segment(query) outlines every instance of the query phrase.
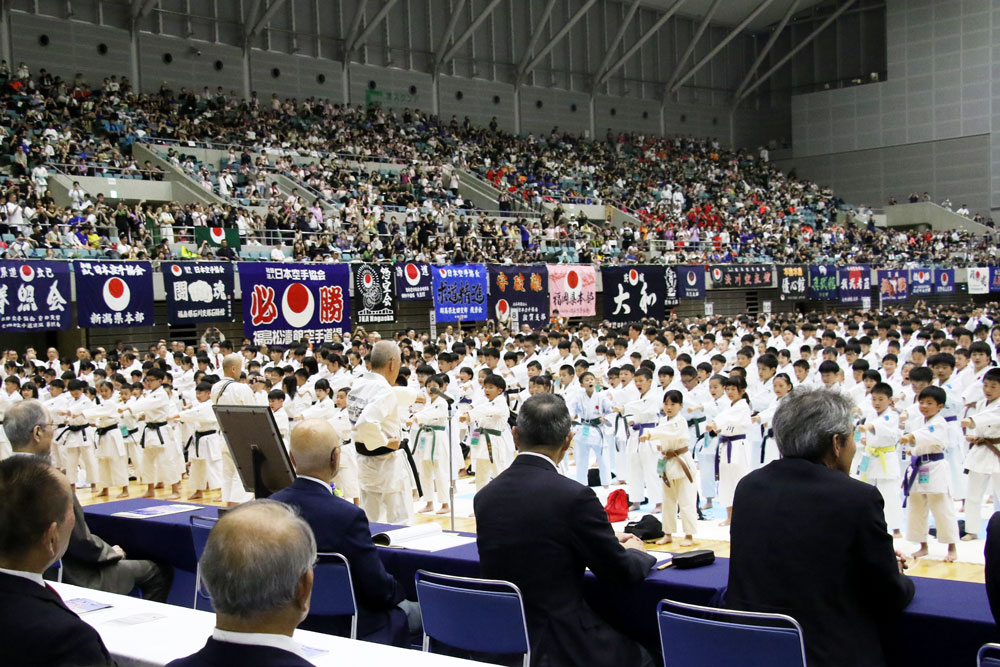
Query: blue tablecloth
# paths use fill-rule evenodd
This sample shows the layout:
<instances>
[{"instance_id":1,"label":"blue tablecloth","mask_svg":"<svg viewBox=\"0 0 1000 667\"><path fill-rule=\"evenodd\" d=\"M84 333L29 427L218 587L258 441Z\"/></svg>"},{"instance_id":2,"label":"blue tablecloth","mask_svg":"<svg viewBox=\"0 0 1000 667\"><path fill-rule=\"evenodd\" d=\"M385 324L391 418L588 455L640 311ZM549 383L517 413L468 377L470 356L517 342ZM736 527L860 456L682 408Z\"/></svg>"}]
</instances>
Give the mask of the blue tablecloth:
<instances>
[{"instance_id":1,"label":"blue tablecloth","mask_svg":"<svg viewBox=\"0 0 1000 667\"><path fill-rule=\"evenodd\" d=\"M916 593L913 601L894 625L892 644L886 648L892 664L906 666L974 665L977 648L988 641L1000 641L1000 634L990 612L984 585L915 577ZM587 601L613 624L658 651L658 637L655 615L656 603L663 598L704 605L718 605L728 580L728 559L720 558L711 566L683 571L672 568L652 572L643 583L634 586L606 585L587 573ZM147 499L130 499L85 507L87 521L92 531L113 544L120 544L132 558L151 558L173 565L178 571L170 601L188 606L192 598L193 572L196 564L188 519L192 514L215 517L218 509L205 506L198 511L144 519L115 518L114 513L166 503ZM379 552L387 570L406 586L413 598L414 573L420 569L462 576L479 576L478 550L475 543L433 553L381 548ZM372 530L377 532L393 527L385 524L371 523Z\"/></svg>"}]
</instances>

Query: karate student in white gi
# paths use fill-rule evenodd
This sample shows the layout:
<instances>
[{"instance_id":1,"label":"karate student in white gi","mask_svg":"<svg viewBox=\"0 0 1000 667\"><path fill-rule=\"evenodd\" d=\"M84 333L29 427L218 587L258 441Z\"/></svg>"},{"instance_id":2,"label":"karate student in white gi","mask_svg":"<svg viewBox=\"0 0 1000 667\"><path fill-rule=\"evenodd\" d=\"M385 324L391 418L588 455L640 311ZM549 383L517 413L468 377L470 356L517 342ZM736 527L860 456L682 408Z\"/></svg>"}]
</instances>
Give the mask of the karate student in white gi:
<instances>
[{"instance_id":1,"label":"karate student in white gi","mask_svg":"<svg viewBox=\"0 0 1000 667\"><path fill-rule=\"evenodd\" d=\"M190 485L195 491L188 499L195 500L203 498L205 490L221 489L222 483L222 450L225 446L219 433L219 425L210 399L212 384L202 381L195 388L196 403L180 412L175 419L192 427L193 431L188 448L188 455L190 463L189 477Z\"/></svg>"},{"instance_id":2,"label":"karate student in white gi","mask_svg":"<svg viewBox=\"0 0 1000 667\"><path fill-rule=\"evenodd\" d=\"M607 420L614 412L607 392L596 392L596 377L588 371L580 376L579 381L582 388L568 402L569 412L578 424L574 428L575 434L574 441L576 472L576 478L579 483L587 485L591 451L596 456L601 483L606 489L611 481L605 449L613 438L610 434L610 425Z\"/></svg>"},{"instance_id":3,"label":"karate student in white gi","mask_svg":"<svg viewBox=\"0 0 1000 667\"><path fill-rule=\"evenodd\" d=\"M510 410L504 397L506 383L499 375L488 375L483 383L483 390L487 400L483 403L474 406L460 417L460 421L469 424L469 436L470 456L474 462L476 491L481 490L490 480L508 467L516 454L510 427L508 422Z\"/></svg>"},{"instance_id":4,"label":"karate student in white gi","mask_svg":"<svg viewBox=\"0 0 1000 667\"><path fill-rule=\"evenodd\" d=\"M340 463L333 479L335 494L360 507L360 488L358 478L358 455L351 440L352 428L347 408L347 400L350 389L350 378L345 374L341 379L344 384L336 390L335 404L336 408L333 419L328 420L336 431L341 440L340 455Z\"/></svg>"},{"instance_id":5,"label":"karate student in white gi","mask_svg":"<svg viewBox=\"0 0 1000 667\"><path fill-rule=\"evenodd\" d=\"M276 423L279 434L287 451L289 446L290 428L290 421L287 413L284 408L285 393L280 389L273 389L268 392L268 404Z\"/></svg>"},{"instance_id":6,"label":"karate student in white gi","mask_svg":"<svg viewBox=\"0 0 1000 667\"><path fill-rule=\"evenodd\" d=\"M143 451L140 441L141 436L140 421L132 411L121 412L121 406L131 407L143 393L143 387L141 383L131 384L126 383L122 385L119 395L118 407L119 409L120 423L123 429L123 438L130 461L141 483L146 483L141 480L143 465Z\"/></svg>"},{"instance_id":7,"label":"karate student in white gi","mask_svg":"<svg viewBox=\"0 0 1000 667\"><path fill-rule=\"evenodd\" d=\"M143 383L148 393L137 399L131 406L127 404L119 408L119 412L128 412L141 417L145 423L139 441L143 451L143 469L141 475L148 488L145 497L154 498L156 484L171 485L171 491L167 499L180 499L180 476L176 474L176 459L182 456L180 447L175 439L173 429L168 427L168 419L173 409L169 395L162 385L166 374L158 368L152 368L147 373Z\"/></svg>"},{"instance_id":8,"label":"karate student in white gi","mask_svg":"<svg viewBox=\"0 0 1000 667\"><path fill-rule=\"evenodd\" d=\"M451 477L456 477L464 462L461 457L461 449L457 444L456 434L448 427L449 413L448 376L444 373L438 373L426 379L427 399L423 408L413 414L408 421L415 444L414 455L419 467L425 505L421 512L435 512L434 497L441 506L437 514L446 514L450 511L449 494Z\"/></svg>"},{"instance_id":9,"label":"karate student in white gi","mask_svg":"<svg viewBox=\"0 0 1000 667\"><path fill-rule=\"evenodd\" d=\"M672 542L672 535L677 529L678 511L684 537L679 546L693 546L697 520L696 491L694 480L694 462L690 452L690 434L686 420L682 414L683 396L679 390L667 390L663 397L663 417L656 427L648 430L639 438L653 441L659 456L657 470L662 483L662 494L663 500L662 523L665 534L656 544L667 544Z\"/></svg>"},{"instance_id":10,"label":"karate student in white gi","mask_svg":"<svg viewBox=\"0 0 1000 667\"><path fill-rule=\"evenodd\" d=\"M222 361L223 378L212 386L211 399L212 405L253 406L257 405L252 389L246 384L240 382L243 360L242 356L235 354L227 354ZM222 501L232 506L253 499L253 494L244 487L228 447L224 447L222 451Z\"/></svg>"},{"instance_id":11,"label":"karate student in white gi","mask_svg":"<svg viewBox=\"0 0 1000 667\"><path fill-rule=\"evenodd\" d=\"M752 470L751 451L746 439L746 434L754 427L749 400L746 395L746 380L735 373L723 383L727 399L721 401L723 408L707 426L707 430L719 436L719 442L717 456L719 463L719 500L727 510L727 518L719 524L726 527L731 524L733 499L736 487L740 480Z\"/></svg>"},{"instance_id":12,"label":"karate student in white gi","mask_svg":"<svg viewBox=\"0 0 1000 667\"><path fill-rule=\"evenodd\" d=\"M630 432L626 446L627 476L629 487L630 511L639 510L642 499L648 494L648 500L654 505L653 513L660 512L662 508L661 485L657 472L658 455L651 442L639 440L645 431L657 425L662 407L662 394L653 390L652 372L646 368L641 368L635 371L634 380L635 386L638 391L639 396L617 410L629 420Z\"/></svg>"},{"instance_id":13,"label":"karate student in white gi","mask_svg":"<svg viewBox=\"0 0 1000 667\"><path fill-rule=\"evenodd\" d=\"M962 537L963 541L975 540L982 531L982 506L984 493L988 491L995 496L1000 493L1000 422L1000 368L991 368L983 374L982 389L984 396L961 424L966 430L966 438L970 448L963 466L968 472L968 487L965 507L966 521L966 535Z\"/></svg>"},{"instance_id":14,"label":"karate student in white gi","mask_svg":"<svg viewBox=\"0 0 1000 667\"><path fill-rule=\"evenodd\" d=\"M101 400L99 405L92 404L82 410L82 417L88 420L95 430L97 473L97 486L101 490L97 497L108 497L112 487L122 489L116 498L120 499L129 497L128 483L128 457L120 428L119 402L115 398L114 389L111 383L104 381L98 385L97 390Z\"/></svg>"},{"instance_id":15,"label":"karate student in white gi","mask_svg":"<svg viewBox=\"0 0 1000 667\"><path fill-rule=\"evenodd\" d=\"M93 406L93 402L87 395L85 390L88 385L83 380L75 379L68 382L70 401L64 405L62 414L64 421L63 429L55 435L55 440L61 447L61 459L66 469L67 476L75 484L79 474L79 468L83 467L86 479L96 492L97 474L97 464L89 420L83 415L84 411Z\"/></svg>"},{"instance_id":16,"label":"karate student in white gi","mask_svg":"<svg viewBox=\"0 0 1000 667\"><path fill-rule=\"evenodd\" d=\"M12 453L12 448L2 428L3 417L7 409L23 399L20 390L20 379L15 375L9 375L4 380L3 385L3 389L0 393L0 460L10 457ZM71 476L70 479L75 484L76 478Z\"/></svg>"},{"instance_id":17,"label":"karate student in white gi","mask_svg":"<svg viewBox=\"0 0 1000 667\"><path fill-rule=\"evenodd\" d=\"M901 538L903 521L902 502L900 495L900 460L897 449L902 432L899 415L892 407L893 388L888 383L880 382L873 387L870 393L870 404L862 410L864 423L858 426L863 453L859 468L860 479L877 487L883 498L886 523L895 538Z\"/></svg>"},{"instance_id":18,"label":"karate student in white gi","mask_svg":"<svg viewBox=\"0 0 1000 667\"><path fill-rule=\"evenodd\" d=\"M909 504L907 519L906 540L920 544L920 548L912 554L913 559L928 555L928 510L933 513L937 530L937 540L949 546L944 562L954 562L957 557L958 523L950 489L950 477L948 464L945 460L945 452L951 444L948 426L941 413L946 401L945 391L939 387L929 386L921 391L918 398L920 411L924 418L924 424L913 432L902 436L900 442L911 456L910 464L904 474L904 505Z\"/></svg>"},{"instance_id":19,"label":"karate student in white gi","mask_svg":"<svg viewBox=\"0 0 1000 667\"><path fill-rule=\"evenodd\" d=\"M941 411L941 415L947 424L947 430L949 437L949 446L945 453L951 476L951 492L953 498L964 501L966 494L967 479L963 472L963 462L969 448L960 428L959 421L964 411L961 401L962 389L954 372L955 366L955 356L949 353L938 353L928 358L928 364L934 375L936 384L946 392L945 404Z\"/></svg>"},{"instance_id":20,"label":"karate student in white gi","mask_svg":"<svg viewBox=\"0 0 1000 667\"><path fill-rule=\"evenodd\" d=\"M707 397L702 393L698 394L702 402L689 407L698 407L703 411L706 421L700 425L701 434L699 439L695 439L696 457L699 469L700 487L699 491L703 501L700 509L710 509L713 505L713 499L717 498L718 446L718 437L705 428L724 408L729 406L729 401L726 396L724 386L726 379L723 375L713 375L699 386L707 385ZM692 398L691 402L699 399Z\"/></svg>"}]
</instances>

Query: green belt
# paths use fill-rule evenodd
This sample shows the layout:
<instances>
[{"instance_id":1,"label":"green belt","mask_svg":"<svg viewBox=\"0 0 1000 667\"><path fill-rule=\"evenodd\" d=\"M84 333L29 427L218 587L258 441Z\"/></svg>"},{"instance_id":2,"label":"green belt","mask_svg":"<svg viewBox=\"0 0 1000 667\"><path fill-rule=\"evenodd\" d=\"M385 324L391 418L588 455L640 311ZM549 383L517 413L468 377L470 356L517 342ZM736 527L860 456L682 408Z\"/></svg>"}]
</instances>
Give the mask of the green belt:
<instances>
[{"instance_id":1,"label":"green belt","mask_svg":"<svg viewBox=\"0 0 1000 667\"><path fill-rule=\"evenodd\" d=\"M443 426L422 425L418 430L416 437L418 443L422 432L430 432L432 436L432 444L430 458L432 462L434 459L434 453L436 445L436 432L447 430Z\"/></svg>"},{"instance_id":2,"label":"green belt","mask_svg":"<svg viewBox=\"0 0 1000 667\"><path fill-rule=\"evenodd\" d=\"M587 425L595 427L601 426L602 421L600 417L595 419L580 419L577 425Z\"/></svg>"},{"instance_id":3,"label":"green belt","mask_svg":"<svg viewBox=\"0 0 1000 667\"><path fill-rule=\"evenodd\" d=\"M488 453L490 462L493 463L494 461L492 443L490 436L501 437L501 431L499 430L482 428L481 432L485 435Z\"/></svg>"},{"instance_id":4,"label":"green belt","mask_svg":"<svg viewBox=\"0 0 1000 667\"><path fill-rule=\"evenodd\" d=\"M701 424L705 422L707 418L703 416L704 417L689 419L687 421L688 426L694 426L696 433L696 441L701 438Z\"/></svg>"}]
</instances>

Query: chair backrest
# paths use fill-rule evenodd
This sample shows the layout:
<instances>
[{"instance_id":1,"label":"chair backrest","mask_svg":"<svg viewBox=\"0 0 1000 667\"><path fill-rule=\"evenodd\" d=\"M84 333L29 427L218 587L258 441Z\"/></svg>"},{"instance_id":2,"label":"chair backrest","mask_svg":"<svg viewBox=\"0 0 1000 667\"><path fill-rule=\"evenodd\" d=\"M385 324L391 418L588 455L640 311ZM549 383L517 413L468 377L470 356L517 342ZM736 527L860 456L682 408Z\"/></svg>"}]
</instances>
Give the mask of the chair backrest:
<instances>
[{"instance_id":1,"label":"chair backrest","mask_svg":"<svg viewBox=\"0 0 1000 667\"><path fill-rule=\"evenodd\" d=\"M738 663L742 667L805 667L806 661L802 630L794 619L786 615L726 610L663 600L658 604L657 615L665 666L705 667Z\"/></svg>"},{"instance_id":2,"label":"chair backrest","mask_svg":"<svg viewBox=\"0 0 1000 667\"><path fill-rule=\"evenodd\" d=\"M61 583L63 580L63 564L61 558L52 564L48 569L47 572L50 570L55 570L55 581Z\"/></svg>"},{"instance_id":3,"label":"chair backrest","mask_svg":"<svg viewBox=\"0 0 1000 667\"><path fill-rule=\"evenodd\" d=\"M523 602L520 591L514 584L505 581L469 578L438 574L419 570L415 574L417 596L423 621L425 651L429 650L429 638L459 649L494 654L525 654L525 664L530 663L530 648Z\"/></svg>"},{"instance_id":4,"label":"chair backrest","mask_svg":"<svg viewBox=\"0 0 1000 667\"><path fill-rule=\"evenodd\" d=\"M357 607L349 562L341 553L317 553L317 565L314 569L314 581L310 609L310 616L352 616L351 631L350 638L356 638L357 626Z\"/></svg>"},{"instance_id":5,"label":"chair backrest","mask_svg":"<svg viewBox=\"0 0 1000 667\"><path fill-rule=\"evenodd\" d=\"M977 667L1000 667L1000 644L996 643L987 643L980 648L977 655Z\"/></svg>"},{"instance_id":6,"label":"chair backrest","mask_svg":"<svg viewBox=\"0 0 1000 667\"><path fill-rule=\"evenodd\" d=\"M210 532L219 519L215 518L195 515L190 515L189 520L196 559L199 563L196 568L195 587L193 606L192 608L197 609L199 597L202 595L201 590L200 561L205 549Z\"/></svg>"}]
</instances>

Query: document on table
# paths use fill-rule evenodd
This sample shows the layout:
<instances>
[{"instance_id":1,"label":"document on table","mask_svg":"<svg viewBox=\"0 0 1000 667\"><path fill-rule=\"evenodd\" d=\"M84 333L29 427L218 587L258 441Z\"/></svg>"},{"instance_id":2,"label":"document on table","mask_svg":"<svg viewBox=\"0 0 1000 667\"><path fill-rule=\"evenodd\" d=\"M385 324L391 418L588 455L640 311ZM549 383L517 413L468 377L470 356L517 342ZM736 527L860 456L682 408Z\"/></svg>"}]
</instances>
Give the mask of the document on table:
<instances>
[{"instance_id":1,"label":"document on table","mask_svg":"<svg viewBox=\"0 0 1000 667\"><path fill-rule=\"evenodd\" d=\"M112 607L113 605L84 598L76 598L65 601L66 606L78 615L80 615L95 611Z\"/></svg>"},{"instance_id":2,"label":"document on table","mask_svg":"<svg viewBox=\"0 0 1000 667\"><path fill-rule=\"evenodd\" d=\"M472 536L465 536L454 533L444 532L441 526L435 523L426 523L382 532L373 536L373 542L378 546L407 549L418 551L434 552L475 542L476 538Z\"/></svg>"},{"instance_id":3,"label":"document on table","mask_svg":"<svg viewBox=\"0 0 1000 667\"><path fill-rule=\"evenodd\" d=\"M167 505L158 505L132 510L113 513L112 516L119 517L140 519L157 517L199 510L204 508L202 506L182 504L171 504Z\"/></svg>"}]
</instances>

